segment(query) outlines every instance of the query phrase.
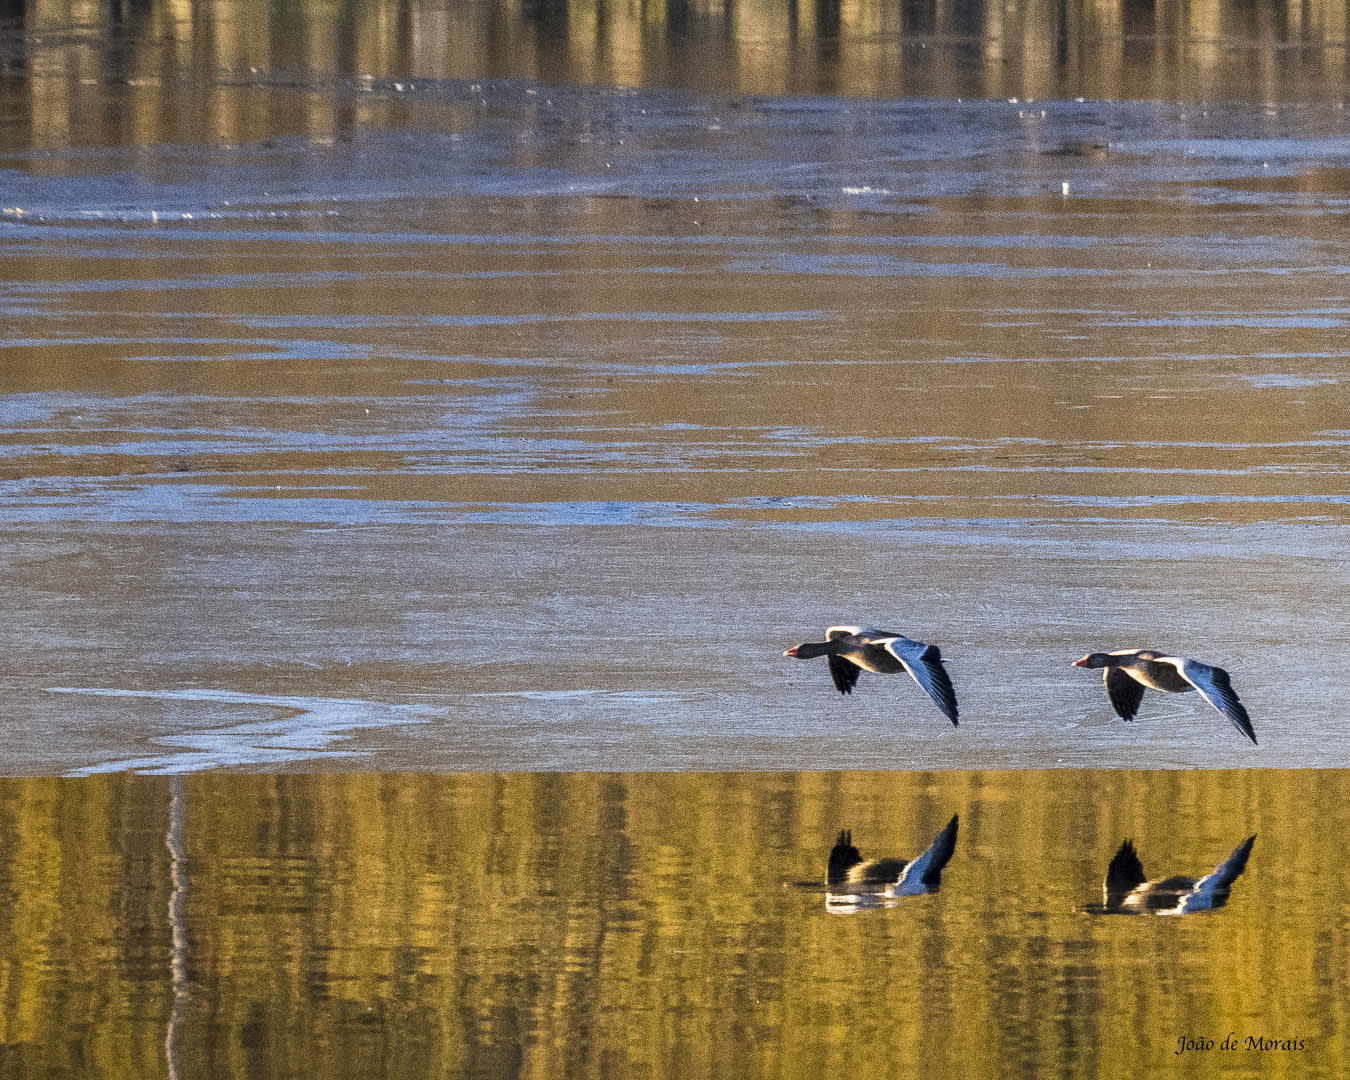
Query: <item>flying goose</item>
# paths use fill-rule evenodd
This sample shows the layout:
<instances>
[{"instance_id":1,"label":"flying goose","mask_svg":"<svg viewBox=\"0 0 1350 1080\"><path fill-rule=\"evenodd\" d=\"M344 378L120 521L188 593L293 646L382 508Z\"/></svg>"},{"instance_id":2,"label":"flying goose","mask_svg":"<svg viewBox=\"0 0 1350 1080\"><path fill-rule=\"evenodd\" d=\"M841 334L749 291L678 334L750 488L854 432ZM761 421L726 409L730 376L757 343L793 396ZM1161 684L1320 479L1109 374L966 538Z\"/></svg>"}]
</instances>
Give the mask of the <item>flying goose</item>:
<instances>
[{"instance_id":1,"label":"flying goose","mask_svg":"<svg viewBox=\"0 0 1350 1080\"><path fill-rule=\"evenodd\" d=\"M1181 693L1195 690L1255 744L1257 740L1248 714L1231 685L1229 675L1224 669L1189 659L1165 655L1152 650L1118 650L1107 653L1091 653L1073 662L1074 666L1104 669L1104 680L1109 699L1116 713L1127 722L1135 717L1146 687L1166 692Z\"/></svg>"}]
</instances>

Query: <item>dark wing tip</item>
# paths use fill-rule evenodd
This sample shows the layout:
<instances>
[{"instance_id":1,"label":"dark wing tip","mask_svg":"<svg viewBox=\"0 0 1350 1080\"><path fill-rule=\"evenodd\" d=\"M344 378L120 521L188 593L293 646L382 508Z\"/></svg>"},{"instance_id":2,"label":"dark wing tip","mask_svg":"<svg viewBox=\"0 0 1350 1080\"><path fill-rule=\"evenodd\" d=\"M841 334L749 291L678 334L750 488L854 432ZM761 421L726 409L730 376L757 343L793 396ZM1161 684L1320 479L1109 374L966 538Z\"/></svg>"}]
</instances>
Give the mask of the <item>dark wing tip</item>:
<instances>
[{"instance_id":1,"label":"dark wing tip","mask_svg":"<svg viewBox=\"0 0 1350 1080\"><path fill-rule=\"evenodd\" d=\"M1238 730L1250 740L1256 746L1257 740L1251 720L1244 706L1235 697L1230 707L1223 710Z\"/></svg>"},{"instance_id":2,"label":"dark wing tip","mask_svg":"<svg viewBox=\"0 0 1350 1080\"><path fill-rule=\"evenodd\" d=\"M1215 872L1219 876L1218 887L1227 889L1245 870L1256 838L1254 834L1237 847L1229 857Z\"/></svg>"},{"instance_id":3,"label":"dark wing tip","mask_svg":"<svg viewBox=\"0 0 1350 1080\"><path fill-rule=\"evenodd\" d=\"M938 887L942 873L954 853L957 840L959 815L955 815L934 841L932 860L921 876L921 882L928 887Z\"/></svg>"},{"instance_id":4,"label":"dark wing tip","mask_svg":"<svg viewBox=\"0 0 1350 1080\"><path fill-rule=\"evenodd\" d=\"M1257 740L1249 714L1232 687L1229 673L1222 668L1210 667L1209 672L1213 695L1212 704L1246 737L1256 746Z\"/></svg>"},{"instance_id":5,"label":"dark wing tip","mask_svg":"<svg viewBox=\"0 0 1350 1080\"><path fill-rule=\"evenodd\" d=\"M929 675L928 685L923 686L943 713L955 726L959 726L959 712L955 692L949 676L945 669L939 647L929 643L919 658L919 662L924 666Z\"/></svg>"}]
</instances>

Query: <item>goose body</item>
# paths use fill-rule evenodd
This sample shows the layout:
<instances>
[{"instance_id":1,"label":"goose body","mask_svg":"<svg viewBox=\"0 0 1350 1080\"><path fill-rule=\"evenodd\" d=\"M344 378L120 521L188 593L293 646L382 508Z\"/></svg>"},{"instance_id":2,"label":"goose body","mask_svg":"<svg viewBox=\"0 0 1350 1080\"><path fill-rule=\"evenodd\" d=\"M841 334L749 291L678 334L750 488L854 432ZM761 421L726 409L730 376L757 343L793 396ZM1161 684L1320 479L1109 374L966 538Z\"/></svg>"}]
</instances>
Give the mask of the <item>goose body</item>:
<instances>
[{"instance_id":1,"label":"goose body","mask_svg":"<svg viewBox=\"0 0 1350 1080\"><path fill-rule=\"evenodd\" d=\"M826 888L826 908L838 911L888 905L900 898L935 891L939 888L942 872L954 852L958 830L958 816L954 815L925 852L912 860L893 858L865 860L851 841L851 831L841 831L829 858Z\"/></svg>"},{"instance_id":2,"label":"goose body","mask_svg":"<svg viewBox=\"0 0 1350 1080\"><path fill-rule=\"evenodd\" d=\"M1104 669L1103 675L1108 697L1117 715L1127 721L1134 719L1146 688L1173 693L1196 691L1253 743L1257 742L1249 715L1232 687L1228 671L1191 659L1166 655L1152 650L1118 650L1107 653L1091 653L1073 662L1075 666Z\"/></svg>"},{"instance_id":3,"label":"goose body","mask_svg":"<svg viewBox=\"0 0 1350 1080\"><path fill-rule=\"evenodd\" d=\"M1096 913L1179 915L1222 907L1228 900L1232 885L1245 870L1256 836L1245 839L1213 872L1198 879L1183 875L1176 875L1154 881L1148 881L1132 840L1126 840L1111 860L1103 886L1104 903L1101 908L1089 907Z\"/></svg>"},{"instance_id":4,"label":"goose body","mask_svg":"<svg viewBox=\"0 0 1350 1080\"><path fill-rule=\"evenodd\" d=\"M851 694L862 670L885 674L908 673L938 706L954 725L958 725L958 710L955 694L938 647L894 633L856 626L841 625L828 628L825 642L804 643L785 650L784 655L800 659L811 659L826 655L833 683L842 694Z\"/></svg>"}]
</instances>

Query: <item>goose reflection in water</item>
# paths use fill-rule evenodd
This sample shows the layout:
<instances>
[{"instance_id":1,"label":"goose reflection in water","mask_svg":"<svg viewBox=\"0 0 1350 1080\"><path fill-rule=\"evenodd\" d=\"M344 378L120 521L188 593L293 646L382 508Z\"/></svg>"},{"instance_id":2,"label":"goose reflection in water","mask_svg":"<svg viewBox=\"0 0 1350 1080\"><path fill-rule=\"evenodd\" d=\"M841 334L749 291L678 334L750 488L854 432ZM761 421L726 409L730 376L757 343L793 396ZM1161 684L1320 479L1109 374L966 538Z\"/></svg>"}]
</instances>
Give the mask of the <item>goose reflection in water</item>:
<instances>
[{"instance_id":1,"label":"goose reflection in water","mask_svg":"<svg viewBox=\"0 0 1350 1080\"><path fill-rule=\"evenodd\" d=\"M841 831L829 858L826 888L826 910L841 913L869 908L894 906L901 898L935 891L940 887L941 874L954 852L958 829L958 816L954 816L926 851L912 861L896 858L865 860L851 841L851 830Z\"/></svg>"},{"instance_id":2,"label":"goose reflection in water","mask_svg":"<svg viewBox=\"0 0 1350 1080\"><path fill-rule=\"evenodd\" d=\"M1103 905L1089 904L1085 910L1094 914L1177 915L1220 908L1227 902L1232 885L1245 869L1256 837L1255 834L1241 843L1224 862L1211 873L1197 880L1184 875L1176 875L1155 881L1148 881L1132 840L1125 840L1109 865L1103 887L1104 901Z\"/></svg>"}]
</instances>

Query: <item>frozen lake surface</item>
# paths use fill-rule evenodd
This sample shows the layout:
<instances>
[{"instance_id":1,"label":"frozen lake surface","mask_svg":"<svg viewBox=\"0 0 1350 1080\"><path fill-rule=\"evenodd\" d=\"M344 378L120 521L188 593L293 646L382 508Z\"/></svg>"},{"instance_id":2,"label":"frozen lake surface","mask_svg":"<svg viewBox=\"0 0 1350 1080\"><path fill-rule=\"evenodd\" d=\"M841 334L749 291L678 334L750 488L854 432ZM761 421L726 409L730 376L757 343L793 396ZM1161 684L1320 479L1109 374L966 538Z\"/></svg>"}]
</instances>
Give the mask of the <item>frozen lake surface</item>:
<instances>
[{"instance_id":1,"label":"frozen lake surface","mask_svg":"<svg viewBox=\"0 0 1350 1080\"><path fill-rule=\"evenodd\" d=\"M0 550L8 580L3 771L18 774L219 767L580 770L1325 765L1350 764L1341 724L1350 441L1345 407L1347 119L1340 107L792 98L451 81L403 88L332 80L320 89L401 110L326 138L299 132L254 143L11 149L5 154ZM780 651L836 623L876 625L941 645L963 708L955 731L909 681L866 677L850 699ZM1228 668L1261 742L1250 747L1198 698L1151 695L1135 724L1115 721L1098 678L1068 665L1087 650L1154 646ZM315 89L266 86L279 99Z\"/></svg>"},{"instance_id":2,"label":"frozen lake surface","mask_svg":"<svg viewBox=\"0 0 1350 1080\"><path fill-rule=\"evenodd\" d=\"M1350 539L1350 215L1344 3L848 1L366 0L358 4L24 1L0 11L0 651L0 1075L195 1078L839 1077L1347 1075L1345 662ZM961 707L954 728L910 679L864 674L852 696L782 651L839 623L872 624L940 645ZM1134 723L1115 719L1098 673L1070 666L1084 652L1150 646L1226 667L1255 724L1255 747L1196 695L1148 694ZM954 817L960 832L939 891L849 913L824 901L825 861L842 830L869 856L917 856ZM1149 877L1204 877L1253 844L1225 904L1181 918L1098 918L1107 868L1129 840Z\"/></svg>"}]
</instances>

